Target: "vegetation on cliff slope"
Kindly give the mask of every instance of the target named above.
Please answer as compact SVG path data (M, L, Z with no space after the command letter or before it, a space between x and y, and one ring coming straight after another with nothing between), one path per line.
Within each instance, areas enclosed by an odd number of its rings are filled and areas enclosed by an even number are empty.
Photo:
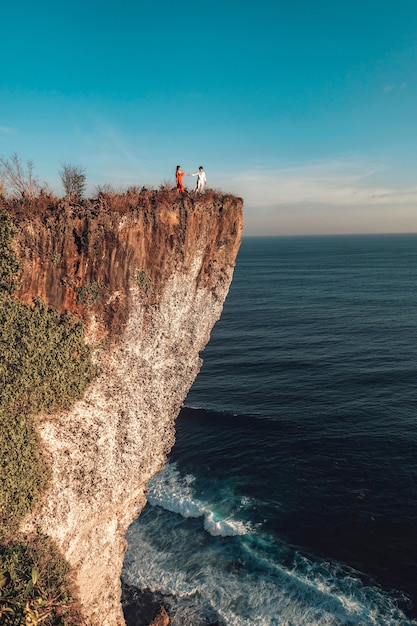
M15 254L10 245L12 239L15 232L14 226L12 221L8 214L4 211L0 211L0 294L8 293L9 295L18 285L17 276L20 266Z
M68 582L69 574L69 566L49 538L42 536L37 536L31 538L23 537L19 540L11 541L2 546L0 570L0 623L5 626L37 626L41 624L49 626L78 626L83 622L78 608L72 598L71 587Z
M0 418L2 425L0 432L0 446L2 450L0 498L0 532L13 532L24 514L33 507L48 478L48 471L39 451L33 416L41 412L51 412L60 408L69 408L73 402L83 396L86 388L94 375L94 368L90 356L91 349L84 344L84 327L72 316L59 315L54 311L48 310L40 300L35 301L32 307L25 306L9 295L0 297Z
M0 618L1 624L36 624L42 613L44 625L64 623L56 620L58 613L66 613L59 605L68 601L68 591L62 595L59 589L65 586L65 569L59 565L60 559L49 540L37 538L28 539L18 535L19 522L36 503L49 478L49 470L41 454L34 416L42 412L52 412L60 408L69 408L75 401L83 396L88 385L95 375L95 367L91 358L91 348L84 343L84 327L74 316L62 315L49 309L38 299L31 307L22 304L11 294L18 284L19 264L11 245L15 230L11 217L5 212L0 210L0 447L2 451L0 466ZM50 586L55 587L57 607L51 609L44 590ZM49 564L40 569L39 562L45 562L45 553ZM61 580L55 586L54 579Z

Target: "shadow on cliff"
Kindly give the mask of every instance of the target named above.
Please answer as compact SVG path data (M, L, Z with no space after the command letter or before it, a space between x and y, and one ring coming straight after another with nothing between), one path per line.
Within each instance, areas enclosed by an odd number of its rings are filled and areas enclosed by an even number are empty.
M48 306L60 312L76 313L90 328L94 319L95 340L106 338L112 341L120 337L129 316L131 289L140 289L148 306L156 305L162 285L173 271L187 271L200 242L204 247L204 261L197 287L210 287L213 266L220 261L234 265L239 237L235 236L242 230L242 199L210 188L202 194L192 192L180 194L164 185L159 190L131 188L122 193L100 192L96 198L73 202L42 193L36 198L0 199L0 203L13 217L19 229L14 243L22 268L19 288L15 294L24 304L30 304L34 297L41 298Z

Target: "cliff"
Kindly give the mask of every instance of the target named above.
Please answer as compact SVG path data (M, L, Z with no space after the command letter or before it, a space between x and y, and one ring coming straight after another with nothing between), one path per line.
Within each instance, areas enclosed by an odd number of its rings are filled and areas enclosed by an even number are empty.
M163 190L126 195L117 199L105 197L71 206L62 202L51 205L45 200L42 209L18 203L11 210L18 228L13 245L21 265L20 286L15 294L25 305L38 296L51 308L74 313L85 322L87 342L95 347L94 355L100 374L72 409L49 415L38 415L37 422L43 455L52 472L49 488L35 509L25 518L23 531L39 530L53 538L72 567L84 616L103 626L122 625L120 574L125 550L125 532L146 503L146 485L151 476L161 468L174 442L176 419L183 401L201 366L200 353L208 341L212 327L220 315L231 281L242 232L242 199L216 193L200 196L180 196Z

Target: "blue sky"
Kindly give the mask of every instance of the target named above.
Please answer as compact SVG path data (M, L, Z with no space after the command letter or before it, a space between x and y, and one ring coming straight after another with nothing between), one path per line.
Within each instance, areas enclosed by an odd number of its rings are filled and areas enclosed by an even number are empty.
M90 194L97 185L108 183L119 189L133 184L155 186L173 179L176 164L191 173L203 164L210 186L241 195L245 201L245 234L280 234L417 232L417 0L259 0L255 3L233 0L182 3L78 0L68 3L23 1L2 6L0 94L0 155L6 159L16 152L23 161L33 160L36 174L62 195L59 171L64 163L85 167ZM196 179L183 179L191 189Z

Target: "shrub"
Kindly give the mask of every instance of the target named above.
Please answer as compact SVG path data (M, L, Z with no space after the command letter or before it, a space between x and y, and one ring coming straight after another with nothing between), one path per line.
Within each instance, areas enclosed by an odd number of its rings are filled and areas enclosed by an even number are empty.
M146 295L150 295L152 293L153 289L152 280L145 270L138 270L136 274L136 282L140 288L144 291Z
M110 183L102 183L104 184L99 184L94 187L94 196L98 198L103 195L109 195L116 194L117 192L113 185Z
M20 265L15 253L11 247L10 243L15 233L15 229L12 218L10 216L5 210L0 210L0 294L5 292L10 293L18 287L17 274L20 268Z
M84 326L72 315L58 315L56 311L48 310L42 301L35 300L33 307L23 305L10 295L0 297L0 415L1 419L0 436L0 448L2 452L0 463L0 534L15 531L22 516L33 507L49 476L48 471L40 455L37 437L33 422L33 416L41 412L52 412L60 408L69 408L76 400L81 398L96 373L91 357L91 348L84 343Z
M35 626L42 624L49 626L74 626L83 623L78 608L74 603L68 582L69 567L50 538L39 536L30 538L23 536L19 539L0 546L0 623L5 626Z
M5 188L10 188L13 194L18 196L32 198L36 197L39 193L41 186L39 179L35 178L33 174L34 165L32 161L26 161L26 170L16 152L8 159L0 158L0 171Z
M60 174L61 180L65 190L66 196L70 199L80 200L84 195L86 184L86 178L85 171L82 167L68 164L64 164L59 172Z
M85 307L90 308L101 298L101 291L103 288L103 286L95 281L85 283L79 287L75 287L75 291L77 295L77 301L85 306Z

